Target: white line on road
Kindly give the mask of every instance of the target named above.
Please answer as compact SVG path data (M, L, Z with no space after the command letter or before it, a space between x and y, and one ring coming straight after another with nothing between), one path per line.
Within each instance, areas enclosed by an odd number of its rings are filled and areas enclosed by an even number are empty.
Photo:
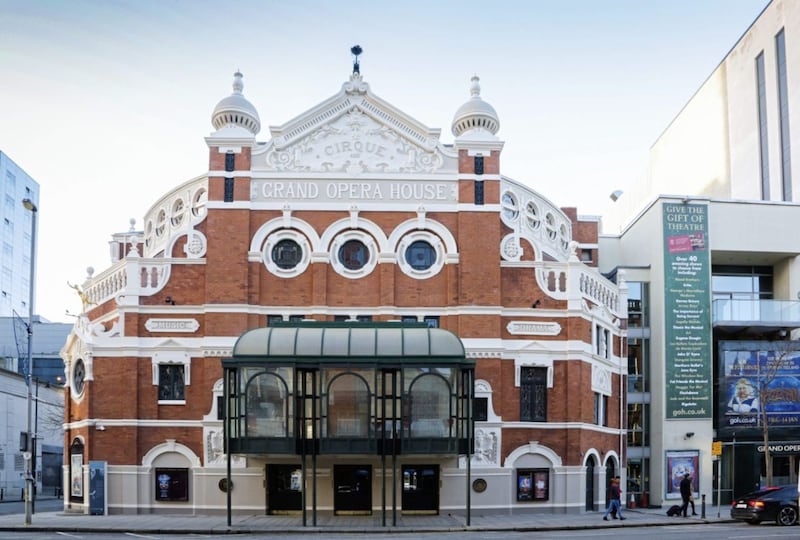
M82 538L84 537L72 534L71 534L64 532L56 531L57 534L70 537L73 538Z
M157 540L160 538L156 536L151 536L138 534L127 532L126 531L125 535L131 536L139 538L145 538L150 539Z

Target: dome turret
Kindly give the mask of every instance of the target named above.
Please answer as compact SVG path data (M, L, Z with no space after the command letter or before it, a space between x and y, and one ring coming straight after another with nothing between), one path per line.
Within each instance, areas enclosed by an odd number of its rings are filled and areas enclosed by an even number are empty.
M471 80L471 98L458 109L454 116L451 129L454 136L458 137L472 130L483 130L488 131L491 135L495 135L499 129L499 118L494 108L480 97L479 76L473 76Z
M222 99L216 106L212 114L212 123L215 129L219 130L225 127L237 126L245 128L255 136L260 130L260 121L258 113L254 106L242 95L243 86L242 75L238 70L234 75L233 88L233 93L229 96Z

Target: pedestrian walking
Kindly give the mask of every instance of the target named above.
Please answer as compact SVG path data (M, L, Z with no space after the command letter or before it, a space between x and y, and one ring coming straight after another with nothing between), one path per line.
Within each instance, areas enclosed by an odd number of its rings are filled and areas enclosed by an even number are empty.
M621 497L620 478L616 475L612 480L609 490L610 490L610 500L609 505L603 516L603 520L607 521L609 513L615 510L617 515L620 520L625 520L621 512L621 505L620 501Z
M693 509L693 515L697 515L694 509L694 503L692 500L693 496L693 492L691 476L689 473L685 473L684 477L680 483L680 492L682 499L681 513L683 517L688 517L687 515L688 507L691 501Z

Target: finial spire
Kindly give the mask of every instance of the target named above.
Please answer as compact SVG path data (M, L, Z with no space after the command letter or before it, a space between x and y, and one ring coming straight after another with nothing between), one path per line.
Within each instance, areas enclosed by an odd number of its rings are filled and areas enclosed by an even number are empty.
M354 57L353 60L353 74L360 74L360 66L358 56L362 54L363 50L359 45L354 45L350 50Z
M233 90L235 94L242 94L243 88L243 76L241 72L237 68L237 70L234 74Z

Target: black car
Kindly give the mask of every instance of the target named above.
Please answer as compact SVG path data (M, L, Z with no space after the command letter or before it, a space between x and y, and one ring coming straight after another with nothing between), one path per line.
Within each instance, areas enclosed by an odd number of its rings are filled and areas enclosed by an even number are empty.
M761 522L774 520L780 525L794 525L798 523L798 485L788 485L786 486L770 487L744 495L733 501L731 508L731 518L739 520L744 520L751 524L757 524Z

